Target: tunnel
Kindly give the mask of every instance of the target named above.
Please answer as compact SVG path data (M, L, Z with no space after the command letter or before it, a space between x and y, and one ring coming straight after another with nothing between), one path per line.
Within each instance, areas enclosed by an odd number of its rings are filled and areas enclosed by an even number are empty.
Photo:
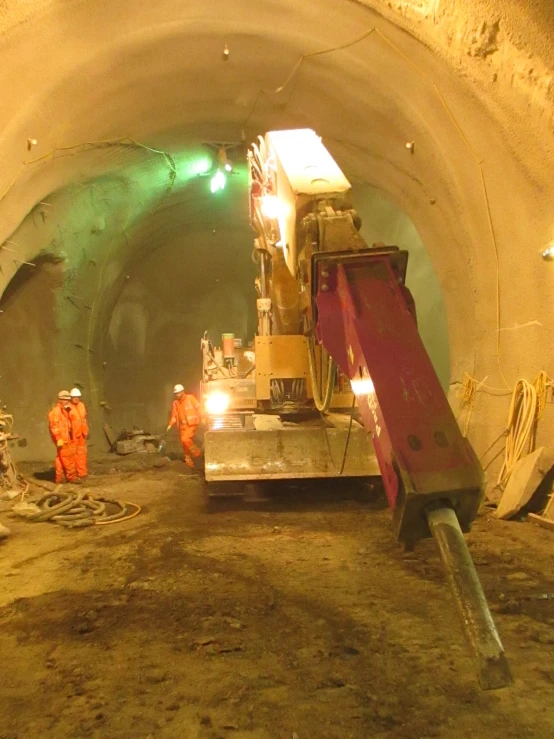
M554 3L543 0L6 0L0 4L0 556L1 739L84 737L238 739L553 737L552 703L554 598L551 572L554 498L552 341L548 340L554 292ZM190 419L168 419L177 383L194 395L200 390L204 332L217 346L227 332L247 351L258 331L256 234L250 216L248 147L268 131L313 129L347 177L357 218L346 215L357 250L357 225L366 245L396 246L409 253L406 282L416 302L418 341L410 303L397 310L415 356L423 344L437 376L409 391L390 360L379 380L403 408L403 430L429 412L427 447L412 433L386 445L375 383L360 362L335 425L307 392L311 353L301 374L286 375L296 414L273 414L272 391L243 410L238 430L231 414L206 421L199 402ZM324 469L308 444L296 443L295 474L252 475L230 442L251 432L248 463L283 465L289 430L318 441L327 465ZM223 477L223 500L209 498L208 433L193 437L198 427L227 440L239 475ZM90 436L78 409L67 410L66 438L50 436L49 415L62 388L79 388L88 412ZM312 335L299 318L298 301L291 310L296 331L279 337L308 349ZM403 275L390 280L379 296L406 295ZM500 516L502 506L513 479L519 505ZM257 430L277 441L268 455ZM340 354L355 367L352 344ZM354 457L373 467L344 467Z
M201 9L192 3L111 3L95 2L8 3L2 13L2 163L0 194L0 343L0 399L15 416L23 442L15 453L22 459L47 459L51 452L45 417L60 387L78 385L91 410L93 446L105 448L102 426L162 428L175 381L195 387L200 374L199 340L203 332L233 331L247 340L256 330L245 155L249 143L267 130L307 126L317 131L353 185L365 239L396 244L410 251L409 284L416 296L422 337L454 409L460 413L460 388L468 375L479 383L466 430L479 455L503 430L510 392L516 380L549 368L548 325L553 272L541 255L553 237L551 206L551 10L547 3L471 2L464 8L437 0L394 2L206 2ZM223 144L234 167L224 191L212 194L209 182ZM548 410L537 434L547 439L552 423Z

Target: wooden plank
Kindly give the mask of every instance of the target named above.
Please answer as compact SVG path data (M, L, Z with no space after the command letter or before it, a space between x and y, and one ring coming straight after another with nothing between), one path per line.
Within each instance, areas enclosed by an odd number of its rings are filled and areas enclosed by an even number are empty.
M554 454L543 446L533 452L517 462L510 477L496 511L496 517L500 519L507 519L513 517L528 503L545 476L554 463Z
M103 428L111 449L114 447L117 441L117 437L116 435L108 424L104 424Z
M554 520L549 519L544 517L544 516L531 513L528 514L528 519L540 526L554 531Z
M549 499L544 511L543 514L546 518L553 519L554 519L554 493L549 496Z

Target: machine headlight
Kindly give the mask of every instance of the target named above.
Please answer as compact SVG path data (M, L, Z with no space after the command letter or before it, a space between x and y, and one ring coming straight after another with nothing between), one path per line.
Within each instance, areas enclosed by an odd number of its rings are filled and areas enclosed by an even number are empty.
M227 393L221 392L213 392L206 396L205 403L205 407L208 414L213 415L218 415L224 413L229 407L231 398Z
M356 397L367 395L374 392L375 388L372 380L368 376L363 378L355 378L351 380L351 387L353 392Z
M263 215L267 218L272 220L280 218L284 214L285 208L284 204L277 196L271 195L266 195L261 198L261 210Z

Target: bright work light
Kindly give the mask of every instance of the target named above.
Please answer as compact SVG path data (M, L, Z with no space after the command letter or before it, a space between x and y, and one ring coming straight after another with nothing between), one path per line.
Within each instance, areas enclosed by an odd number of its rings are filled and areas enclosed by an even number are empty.
M218 170L216 174L212 177L211 182L211 192L214 193L225 188L226 184L226 177L224 173Z

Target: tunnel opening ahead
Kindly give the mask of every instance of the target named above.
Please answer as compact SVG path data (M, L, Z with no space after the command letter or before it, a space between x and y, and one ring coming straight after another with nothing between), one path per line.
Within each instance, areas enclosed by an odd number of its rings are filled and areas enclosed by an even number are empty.
M450 352L446 309L438 277L428 252L411 218L403 211L383 192L375 187L360 183L353 186L354 205L362 220L361 233L365 241L369 244L380 242L395 245L409 252L407 278L406 283L413 295L416 304L419 333L444 390L447 391L450 380Z
M196 391L201 375L200 338L206 330L216 344L225 331L249 341L256 331L255 268L252 258L253 233L249 223L246 169L237 156L223 189L213 188L213 175L219 164L209 148L199 146L174 159L178 175L168 188L168 164L148 155L142 162L51 195L43 220L49 239L41 244L33 267L22 265L4 293L0 342L11 350L1 358L2 392L29 443L24 452L26 458L44 458L51 454L44 418L59 388L75 385L81 387L95 423L92 442L99 450L105 444L101 429L106 422L117 429L138 426L158 433L164 425L173 385L179 381ZM449 383L449 348L445 307L433 265L412 220L380 190L355 179L352 198L362 220L361 233L367 243L384 242L409 250L408 283L415 296L421 335L444 389ZM12 237L17 243L36 233L36 213L31 213Z

